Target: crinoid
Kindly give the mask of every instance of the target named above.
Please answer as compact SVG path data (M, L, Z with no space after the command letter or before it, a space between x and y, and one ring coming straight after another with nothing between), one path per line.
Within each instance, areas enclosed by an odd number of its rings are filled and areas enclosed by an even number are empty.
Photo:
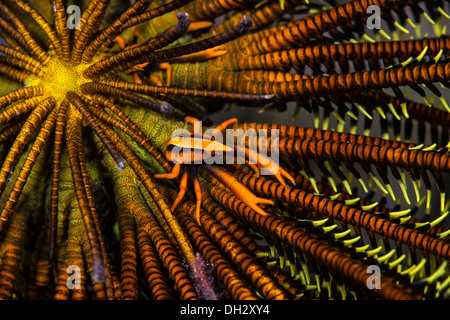
M439 21L447 18L447 0L355 0L339 5L333 1L279 0L252 1L232 0L206 0L138 1L104 0L78 1L82 14L78 22L63 0L0 0L0 74L2 78L0 105L0 298L40 299L388 299L442 299L450 296L448 206L445 190L445 176L450 167L448 138L449 108L441 91L449 86L450 64L447 58L450 43ZM209 115L231 103L251 109L283 111L291 101L297 109L315 115L310 128L274 124L246 123L230 120L214 129ZM368 7L377 8L380 26L368 32ZM420 26L432 22L438 36L421 39ZM268 154L278 155L275 171L268 163ZM424 98L412 101L405 86ZM407 33L415 32L418 39L400 40ZM195 117L209 127L198 128Z

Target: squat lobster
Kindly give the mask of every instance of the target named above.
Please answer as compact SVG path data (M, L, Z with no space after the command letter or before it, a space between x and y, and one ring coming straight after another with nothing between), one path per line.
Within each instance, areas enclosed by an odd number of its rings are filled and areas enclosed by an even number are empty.
M262 204L275 205L272 200L257 197L234 177L224 169L218 166L204 163L205 154L211 154L207 152L212 150L225 154L231 152L235 153L240 147L231 148L217 141L213 140L211 136L204 134L194 125L194 133L189 137L182 137L172 138L168 143L166 151L166 156L167 160L175 163L172 172L165 174L156 174L154 178L176 179L181 173L180 190L178 195L171 208L172 212L184 196L187 186L189 174L192 176L196 198L196 207L195 218L200 225L200 217L201 199L202 195L197 173L197 169L195 165L190 166L190 168L182 167L188 164L200 163L205 170L228 188L243 202L255 211L262 215L268 215L258 204ZM250 158L256 162L258 166L267 168L268 158L253 150L244 147L244 151L247 158L245 163L250 164L254 170L256 168L249 163ZM283 177L294 183L294 180L291 175L281 168L277 166L277 172L271 172L282 185L286 186ZM222 131L227 128L230 124L237 123L238 119L235 118L225 121L214 129L218 131ZM191 117L185 117L186 122L194 124L198 119ZM183 149L179 154L175 154L172 150L176 147Z

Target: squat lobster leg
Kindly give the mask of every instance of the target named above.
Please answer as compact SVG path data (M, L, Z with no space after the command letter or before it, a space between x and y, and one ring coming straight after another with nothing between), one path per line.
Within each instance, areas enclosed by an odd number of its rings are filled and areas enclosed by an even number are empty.
M179 164L175 164L172 170L172 172L165 174L156 174L155 173L154 178L159 179L174 179L178 177L180 173L181 165Z
M194 185L194 189L196 197L196 209L195 218L199 225L200 225L200 213L202 196L201 189L197 173L197 170L195 166L194 166L191 167L193 180Z
M274 165L270 159L254 150L251 150L247 148L243 148L246 157L247 157L246 161L248 164L252 164L256 163L258 167L266 169L272 175L284 186L287 186L283 179L283 177L288 179L291 183L295 184L294 178L285 170L278 165ZM237 149L242 151L241 146Z
M188 177L188 173L187 170L183 170L183 173L181 177L180 186L180 190L175 201L174 202L171 208L172 213L173 212L178 204L184 196L187 188Z
M203 167L213 176L223 184L229 188L238 198L248 206L258 213L265 216L268 214L262 209L257 204L263 204L274 205L273 201L268 199L260 198L256 196L249 190L243 185L237 181L235 177L228 173L223 169L219 167L212 165L204 165Z
M190 116L186 116L185 118L185 122L188 123L192 124L194 128L194 136L201 136L212 139L212 137L208 135L203 134L203 133L198 131L199 128L195 125L195 122L199 122L200 120L194 117ZM230 119L225 121L220 124L214 128L213 129L214 132L221 132L227 128L230 125L238 122L238 118L232 118Z
M224 130L230 125L238 122L238 119L236 118L232 118L223 122L214 129L215 132L217 130L220 131L220 132Z

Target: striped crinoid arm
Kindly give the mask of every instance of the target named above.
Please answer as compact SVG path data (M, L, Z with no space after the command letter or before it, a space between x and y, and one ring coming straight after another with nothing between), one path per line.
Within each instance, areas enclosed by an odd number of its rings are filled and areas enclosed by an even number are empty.
M52 12L55 30L59 39L61 46L61 51L62 57L66 62L70 61L70 55L71 57L70 50L71 46L70 39L70 34L69 29L65 26L67 26L67 20L66 11L62 0L52 0Z
M247 1L239 1L217 0L208 0L204 2L191 1L184 9L196 20L210 20L222 15L226 13L232 12L237 9L246 9L253 8L257 5L259 1L255 0ZM302 2L301 0L296 2Z
M296 184L287 188L275 181L255 177L250 168L244 174L237 175L237 179L257 195L277 201L278 210L289 215L293 214L293 207L301 209L296 215L296 219L300 218L302 223L307 219L317 220L316 225L324 224L319 219L328 218L339 222L339 228L334 225L326 225L328 230L338 229L340 233L323 237L338 240L346 245L357 244L359 253L369 243L373 251L366 252L371 258L375 252L383 252L387 256L376 255L379 262L396 254L396 258L390 258L390 268L411 255L414 264L421 268L425 265L433 265L436 260L437 266L428 270L424 279L417 282L433 286L430 279L434 278L433 274L441 276L443 283L448 275L446 264L448 252L447 241L449 231L444 227L448 211L420 221L412 216L417 213L415 205L406 207L406 201L399 201L396 209L387 209L374 201L360 202L359 197L364 197L364 192L342 197L350 189L326 187L328 191L312 176L308 177L309 172L304 166L306 161L299 160L303 157L301 150L311 155L305 157L312 160L323 170L338 178L334 184L345 182L346 178L337 174L335 169L340 170L336 163L342 163L352 175L355 162L360 163L363 170L363 181L367 173L374 174L368 163L377 169L378 184L381 189L386 178L386 170L392 170L393 176L405 188L405 172L400 176L403 167L412 178L411 182L417 189L417 183L414 179L419 178L428 168L424 170L417 167L418 163L425 166L430 165L430 175L437 174L436 180L441 188L440 175L446 169L440 168L433 171L431 163L444 165L447 155L446 151L431 151L435 148L422 150L413 144L402 142L316 129L264 124L242 124L234 128L265 130L276 129L280 136L279 146L281 161L285 160L296 170L300 169L305 176L296 177ZM220 198L215 191L213 195L221 203L230 206L246 208L233 194L222 189ZM415 253L418 249L431 259L419 261ZM440 211L444 210L445 198L445 190L441 189L441 202ZM252 224L267 217L256 213L252 218ZM431 194L428 177L422 177L427 189L427 195ZM362 239L360 228L369 234L370 242ZM327 157L323 154L317 157L312 156L316 152L330 152L331 156ZM406 276L408 268L415 269L414 265L408 265L400 272ZM296 201L288 195L289 190L299 195ZM375 235L382 236L384 244L380 245ZM404 195L409 204L408 194L404 188ZM337 154L348 151L347 155L342 157ZM335 165L323 166L324 161ZM389 244L389 239L394 240L396 245ZM407 158L413 162L402 164ZM400 249L404 243L409 249ZM396 153L404 150L403 157ZM384 186L390 193L391 187ZM361 175L355 175L361 182ZM412 155L408 156L409 152L416 152ZM409 274L412 280L415 275ZM288 154L293 157L284 158ZM441 161L434 157L442 157ZM350 152L356 157L350 157ZM350 224L352 229L346 229ZM427 207L431 204L428 199Z
M121 295L124 300L137 300L138 294L137 261L136 227L132 218L130 212L124 212L120 215L119 228L120 228L121 242L122 267L121 274Z
M95 64L85 71L85 75L90 78L102 72L116 69L119 63L123 64L119 70L125 70L133 65L142 63L144 62L130 62L130 60L135 59L146 54L148 54L164 47L180 38L187 30L189 26L188 14L182 13L178 15L178 22L175 28L174 28L155 40L151 40L145 43L131 49L119 52L117 55L113 56L106 60L101 61Z
M13 147L9 151L3 163L0 173L0 189L2 193L4 190L12 169L15 167L21 154L26 147L32 135L43 119L47 115L54 104L54 100L51 99L46 100L33 110L17 136L14 141ZM2 220L0 229L4 230L7 220L6 216L4 220Z
M38 86L30 86L32 87L28 87L21 89L16 90L9 93L0 97L0 108L2 109L11 104L20 100L31 98L38 96L41 96L43 92L43 88Z
M278 145L276 152L288 155L300 161L301 172L309 177L314 184L316 180L315 175L311 169L314 163L320 168L320 172L331 181L336 188L332 177L335 173L343 183L347 192L352 193L348 178L352 176L356 178L364 191L369 192L365 182L366 178L372 179L385 195L389 194L395 202L397 198L393 190L393 186L399 187L407 204L411 204L411 195L408 191L410 185L407 180L412 184L417 204L421 200L420 181L422 179L426 192L426 206L428 210L431 203L431 193L432 185L430 177L434 178L440 193L440 211L443 212L445 207L445 184L442 177L443 173L448 171L447 166L448 159L447 147L427 146L404 142L351 134L318 129L250 123L239 126L246 130L257 130L261 132L270 132L275 129L279 134L276 138ZM341 166L345 167L348 177L343 173ZM357 170L356 162L362 167Z
M271 237L276 238L293 247L297 255L308 261L308 268L320 270L320 274L327 273L328 282L334 282L334 278L338 278L337 282L341 285L348 286L349 290L365 290L367 281L367 265L364 266L365 262L356 256L352 256L349 252L340 246L334 247L325 238L333 238L333 235L325 236L321 239L317 230L313 233L308 232L302 228L297 226L293 221L273 215L263 216L257 214L241 202L231 193L219 187L213 187L210 191L211 194L218 202L223 204L248 222L252 224L253 228L261 232L269 233ZM399 284L395 284L386 278L380 290L372 293L392 299L412 299L420 297L415 294L413 287L408 290L404 288L400 289ZM314 276L314 272L307 275L306 279ZM311 285L312 282L305 281L305 284ZM317 283L318 287L323 284Z
M153 19L156 17L161 16L165 14L176 10L193 1L191 0L175 0L158 6L147 11L134 16L129 19L129 21L125 21L121 27L122 30L142 23Z
M21 278L25 266L22 258L26 251L30 249L29 242L34 236L27 226L37 230L43 227L36 221L42 219L45 209L41 200L45 193L45 185L41 182L45 180L47 174L47 170L44 157L48 156L48 151L43 150L42 154L38 158L34 167L33 172L28 178L27 182L22 191L22 196L17 203L14 214L9 221L8 227L4 232L2 236L4 239L1 244L1 263L0 300L12 299L14 295L20 294L20 290L17 285L17 281ZM9 194L14 191L13 186L8 184L5 191L0 195L0 204L3 209L10 199ZM12 173L11 178L16 181L19 176L20 168L20 164L25 162L27 158L26 152L20 157L18 166ZM33 153L30 147L28 152Z
M156 205L154 210L161 214L160 219L165 222L168 231L172 234L181 255L189 262L193 261L195 259L193 251L190 243L187 239L185 234L179 224L174 217L173 213L170 209L166 198L157 189L153 178L149 175L144 166L134 154L131 148L126 145L124 141L119 138L119 136L109 129L105 131L112 136L116 144L117 148L133 171L136 176L143 181L143 185L149 197L153 200ZM149 226L144 225L150 233ZM153 224L155 222L148 221Z
M241 86L241 92L260 94L274 94L274 98L284 101L296 101L300 107L307 106L309 100L313 106L308 107L310 111L318 112L318 107L322 107L326 114L334 113L341 123L346 114L357 121L361 117L372 120L374 108L385 120L387 114L393 115L396 119L409 118L408 108L419 106L408 99L401 88L409 87L420 94L427 105L431 105L430 101L435 97L439 98L440 105L436 105L436 108L450 110L439 87L445 88L447 86L448 62L444 60L436 62L433 60L428 62L416 63L401 65L389 68L348 73L338 73L327 75L306 77L300 80L282 81L271 81L259 82L246 80L245 76L238 73L229 77L231 82L226 82L228 90L234 90L230 84L239 79ZM396 100L392 101L390 96L381 91L391 89ZM372 101L365 104L368 108L362 106L358 101Z
M111 261L102 255L105 266L105 278L103 283L93 281L94 269L94 258L85 224L74 187L74 181L72 175L72 170L67 150L63 149L60 159L58 189L58 202L56 208L50 207L48 219L50 223L56 222L56 227L54 239L50 233L48 240L49 244L54 246L53 260L48 257L53 251L47 251L47 261L52 264L55 275L55 291L54 298L63 300L72 299L86 299L94 297L98 299L117 299L120 295L120 283L113 271ZM86 192L87 202L95 215L98 205L92 206L91 194L98 182L86 182L86 173L92 173L92 160L86 163L80 154L80 169L84 184L88 186ZM70 280L70 275L76 272L80 275L79 282ZM100 240L100 246L104 255L104 243ZM107 230L102 222L102 232ZM86 171L86 165L90 168ZM102 233L102 238L106 237ZM50 190L50 194L54 191Z
M16 285L19 275L19 271L22 266L21 256L25 249L26 233L21 226L23 224L29 221L30 217L23 213L18 212L11 224L14 226L8 234L8 240L3 242L2 249L3 250L2 257L0 288L0 300L11 300L14 294L18 294L19 290Z
M105 278L103 282L95 277L95 261L93 261L93 275L92 280L98 283L96 290L105 290L105 299L112 300L121 296L121 289L117 293L115 292L119 285L119 280L113 270L111 264L111 259L107 253L106 243L104 235L102 234L100 218L99 214L95 206L95 200L93 196L93 189L90 183L90 179L85 156L84 156L83 152L80 152L80 166L86 193L86 195L91 211L94 222L98 235L100 247L104 264Z
M78 65L81 61L83 53L88 44L89 40L99 27L105 14L107 8L111 0L95 0L89 2L88 7L84 11L79 22L79 28L75 29L73 47L71 53L71 62Z
M248 16L253 21L252 29L257 29L269 25L274 22L286 13L286 10L283 10L278 2L273 3L267 2L262 4L262 6L257 8L256 7L249 9L229 12L230 18L226 20L223 24L218 24L210 28L207 34L213 34L222 32L230 28L243 19L244 15ZM193 20L198 19L206 18L209 16L215 16L217 13L210 11L204 12L200 12L195 8L190 8L187 5L186 9ZM203 7L199 10L205 11L211 9ZM288 2L294 7L294 3ZM195 4L199 7L197 3ZM220 8L226 10L225 8Z
M172 58L186 55L201 51L218 46L231 41L241 36L249 30L252 24L251 20L245 16L244 19L234 27L220 34L186 45L154 52L147 52L154 50L154 46L160 47L158 40L149 43L148 47L139 46L135 50L131 51L125 63L118 65L113 64L116 60L119 61L123 59L119 54L110 58L96 63L91 66L84 72L84 76L88 78L93 78L98 75L110 71L118 71L125 70L133 65L151 62L155 62ZM173 36L178 37L185 31L188 25L187 14L180 14L178 17L178 23L176 27L161 37L161 41L165 40L170 43L174 41ZM163 42L164 46L168 45ZM127 54L126 50L123 54Z
M17 179L10 194L8 200L4 206L0 216L2 223L0 227L1 231L5 229L5 225L13 214L19 198L27 180L39 155L44 147L51 134L56 123L56 117L59 109L54 109L49 115L42 125L41 129L40 129L35 141L31 146L30 152L28 154L26 161L23 163ZM8 157L15 157L11 153Z
M122 219L126 219L128 222L127 226L121 224L120 229L121 233L121 237L126 237L127 233L134 232L138 234L138 242L141 247L137 248L135 243L133 250L133 244L126 245L131 239L124 243L123 252L129 252L123 261L123 268L127 265L138 267L139 260L135 258L139 254L146 279L150 286L152 298L169 299L173 297L172 291L165 276L157 277L164 273L164 268L168 272L168 276L174 284L175 290L182 299L197 299L197 295L190 280L186 271L182 265L181 259L168 237L168 236L155 220L152 213L152 209L146 202L138 188L134 182L135 176L131 168L127 167L122 171L113 170L113 173L116 177L114 187L120 214L124 215ZM122 276L122 288L128 297L136 295L137 275L127 271ZM137 253L133 256L129 255L130 250ZM107 158L103 161L109 163L113 160ZM155 274L150 274L148 270L154 270ZM189 241L183 245L190 247Z
M62 51L60 40L55 30L36 10L23 0L11 2L13 3L33 18L33 19L46 34L51 44L51 47L56 50L58 55L62 55Z
M413 142L420 145L432 145L438 148L447 147L449 139L448 122L450 115L446 107L445 90L439 91L435 85L425 85L434 88L438 95L440 104L434 103L429 100L425 92L426 88L415 86L414 90L418 92L422 95L424 102L420 102L407 99L401 100L380 90L375 90L371 92L353 92L346 94L342 98L340 106L346 103L354 104L357 108L349 108L341 113L342 120L346 112L350 116L353 121L358 117L358 114L365 126L366 134L379 134L373 129L377 126L368 127L378 115L380 124L383 128L382 138L396 140L402 140L408 142ZM389 133L385 128L388 128L390 121L397 123L393 133ZM414 137L416 131L419 133ZM353 129L357 129L353 124ZM431 100L435 97L431 96ZM323 108L329 108L329 106Z
M164 99L161 95L171 94L185 96L212 98L235 100L257 100L266 101L271 99L274 96L270 94L251 94L234 92L210 90L194 89L171 87L158 86L139 84L120 81L111 81L86 83L82 86L83 90L87 93L118 92L114 94L119 96L121 92L134 92L152 96L160 97ZM126 95L128 100L134 101L133 96ZM111 89L116 89L116 91L111 91Z
M15 63L25 63L25 65L16 65L21 68L27 69L27 67L41 67L41 66L40 62L20 51L11 47L12 46L6 46L2 44L0 46L0 51L6 55L6 59L9 56L17 62ZM14 63L12 59L11 62L13 62Z
M174 299L173 290L164 273L164 270L156 252L154 246L148 237L144 228L139 228L138 233L139 253L142 261L146 282L151 290L151 297L156 300L169 300Z
M324 9L318 12L284 24L280 24L249 36L249 45L253 53L271 52L292 47L303 47L315 42L329 43L335 40L350 40L360 38L373 41L367 33L366 22L369 18L368 9L374 6L380 11L379 19L385 20L388 26L387 32L380 27L376 32L391 40L389 34L395 30L407 33L406 22L416 28L415 21L422 15L434 23L430 15L436 19L441 16L446 14L443 8L443 2L435 1L433 5L427 5L425 11L417 2L397 0L380 1L376 0L355 0L333 7ZM393 19L392 12L402 18L398 20ZM409 8L412 9L413 15L410 14Z
M82 217L84 222L92 253L93 265L94 272L93 275L93 280L102 284L105 280L105 272L103 256L102 255L97 225L96 225L92 207L89 202L85 184L83 178L80 155L82 151L82 136L79 124L81 117L77 116L72 108L69 112L70 117L68 117L66 132L66 138L67 150L69 154L69 159L73 182Z
M254 299L258 297L250 290L248 288L248 284L233 268L220 252L198 226L193 221L191 217L189 220L189 215L184 214L182 221L181 221L190 237L197 248L198 252L214 266L214 270L217 277L227 289L230 295L235 299L241 300L244 299ZM214 293L214 283L209 286ZM194 206L190 206L192 210L191 215L194 211ZM186 204L180 208L186 210ZM186 225L190 222L189 227ZM217 296L217 292L215 292L216 298Z
M49 224L46 224L43 229L33 257L28 271L27 278L27 282L25 290L25 295L26 299L30 299L35 300L41 297L46 295L45 290L41 290L45 287L51 286L52 281L53 283L52 274L53 269L49 266L48 253L49 249L48 247L49 243L48 241L50 234L50 228Z
M209 191L216 201L224 205L240 217L246 215L246 221L251 224L252 230L262 234L269 243L273 242L279 256L286 256L287 251L281 244L277 245L277 241L288 245L289 250L294 248L297 258L303 255L307 263L297 261L292 254L287 256L288 265L290 265L293 277L301 278L301 284L308 286L312 285L325 286L331 295L346 297L345 291L351 295L359 291L358 286L363 290L368 289L363 281L358 285L357 272L346 273L343 269L339 271L326 262L326 252L320 250L320 257L311 258L311 252L299 251L291 241L295 236L288 240L288 230L274 222L272 229L265 224L266 219L278 219L300 234L304 233L318 241L329 241L329 249L335 245L336 250L344 249L347 258L359 259L363 256L367 264L377 264L389 274L398 265L398 272L411 280L399 281L407 286L409 281L432 287L439 284L433 283L438 275L445 284L448 273L446 265L448 258L447 228L437 227L445 221L447 213L431 222L417 220L408 215L410 210L397 211L387 209L377 203L362 202L355 196L341 197L346 191L341 191L337 194L328 187L328 192L318 183L321 194L314 194L315 187L305 178L299 177L295 186L285 187L278 182L261 177L255 177L250 168L243 174L235 173L237 179L258 196L275 200L278 208L269 215L262 215L252 210L230 192L217 184ZM406 299L422 296L427 290L421 291L414 285L408 289L414 294ZM419 262L415 252L419 249L429 258ZM415 267L424 270L424 278L418 280ZM273 256L272 250L264 254L259 252L259 256ZM409 256L412 261L399 267ZM369 238L362 237L361 230L369 234ZM304 191L302 180L306 182L308 191ZM445 285L443 289L435 294L445 294ZM316 283L308 280L316 276ZM321 270L318 276L312 270ZM396 244L389 243L389 239L394 240ZM280 260L281 267L286 260ZM384 240L381 244L376 237ZM324 275L324 267L329 275ZM404 295L409 290L402 289ZM303 289L305 296L310 294ZM350 263L353 267L357 269L354 263ZM297 195L291 197L290 192ZM349 253L354 249L354 255ZM428 269L422 269L426 264ZM344 289L340 286L344 283ZM307 265L308 269L302 267Z
M222 90L245 93L274 94L277 101L297 101L298 107L316 113L323 108L328 116L331 112L343 124L347 113L355 122L362 116L372 121L370 106L363 105L349 97L354 91L345 88L350 78L358 88L358 96L370 95L375 90L377 94L383 89L392 89L395 97L400 101L403 115L408 119L409 114L403 110L406 104L412 103L404 92L403 87L410 87L424 98L426 104L430 104L434 96L438 96L443 107L448 108L438 83L448 87L447 81L429 79L422 81L416 78L408 83L400 83L395 70L399 70L402 74L407 73L415 67L429 67L434 62L444 64L448 45L446 36L411 40L375 41L363 32L339 32L344 38L334 37L340 43L334 43L328 34L322 38L316 36L340 28L346 29L348 23L364 21L367 16L367 6L374 5L381 6L381 17L387 21L391 12L402 16L394 28L404 33L408 31L401 25L408 23L414 27L418 25L413 22L420 16L437 18L445 15L442 3L438 3L432 8L422 9L423 5L407 1L351 1L343 5L325 9L314 15L310 15L295 21L269 28L263 23L256 25L245 35L225 46L229 54L218 58L220 70L214 60L191 64L179 64L174 59L172 76L167 78L175 86L191 82L199 89L221 88ZM403 116L390 104L385 103L378 106L383 119L390 113L398 119ZM307 35L314 35L311 43L307 42L303 44L299 35L292 35L292 28L299 28ZM359 86L362 77L369 81L392 80L392 83ZM219 76L203 78L191 76L195 74L203 74L204 70ZM328 94L325 78L337 85ZM294 88L294 83L303 84L300 91ZM269 72L280 72L280 77L273 77ZM262 49L254 46L262 46L263 41L267 45ZM315 86L320 90L308 93ZM234 14L238 17L243 11L238 11ZM282 73L285 69L285 80L282 80ZM409 11L411 7L414 13L412 17ZM286 3L294 6L295 1ZM346 34L355 38L345 38ZM362 30L367 30L365 23ZM185 72L187 67L192 72ZM353 69L358 72L349 73ZM224 26L220 23L217 28Z
M73 92L69 92L67 95L68 99L72 105L76 107L80 114L82 115L83 119L87 121L92 129L105 146L115 160L118 166L120 170L124 168L124 162L123 160L108 136L96 120L89 111L84 105L81 98Z
M391 68L379 70L372 70L343 74L335 74L328 76L321 76L313 77L296 81L272 83L253 83L247 82L245 91L256 93L272 93L280 97L290 99L297 95L302 96L326 95L332 91L337 92L359 90L367 90L379 88L389 88L419 84L429 84L441 82L446 84L449 65L447 61L430 64L401 66L396 68Z
M28 73L18 72L14 72L14 69L10 68L3 68L4 72L4 75L14 80L23 82L32 74L36 75L41 76L43 75L43 71L38 67L33 66L31 63L16 59L15 58L5 57L1 56L0 60L3 64L10 65L23 70L29 70L32 72Z
M361 22L367 19L366 9L372 5L376 5L380 8L387 11L396 4L407 3L410 1L385 1L355 0L315 14L307 16L301 19L276 26L267 29L262 32L256 33L249 36L249 45L253 53L274 51L285 48L305 45L313 39L321 39L325 32L336 33L338 27L343 27L352 22L358 23L357 27L361 27ZM346 37L343 31L340 35ZM352 36L352 31L349 35Z
M66 113L68 109L68 102L66 101L61 104L59 112L57 116L55 127L54 149L53 153L52 172L51 199L50 224L50 233L48 255L48 260L54 265L56 260L57 242L58 212L58 202L61 198L59 188L61 167L62 147L64 139L64 134L66 123Z
M58 267L57 278L58 286L56 286L56 290L54 298L58 300L66 300L70 299L77 300L84 300L89 298L92 294L88 288L89 274L93 275L93 257L91 253L90 247L81 212L76 197L68 204L68 221L67 230L65 230L67 239L61 243L58 253ZM106 296L103 283L95 282L93 284L95 292L95 296L105 300ZM79 275L78 282L70 282L69 275L74 272L78 272ZM73 287L69 285L67 283L72 283Z
M174 108L172 107L173 101L172 100L162 96L164 95L156 92L149 93L148 96L163 100L161 103L150 100L137 94L131 92L125 89L112 86L107 84L101 83L91 83L84 86L86 92L92 92L96 98L100 97L99 93L100 94L107 94L114 97L119 97L136 104L147 109L149 109L164 115L169 115L174 113ZM116 112L120 113L119 109L115 108ZM170 105L166 100L172 101Z
M109 26L100 33L93 41L86 50L82 60L88 63L99 49L106 44L110 44L120 33L129 28L136 26L160 16L178 9L183 6L192 1L193 0L178 0L169 2L147 11L143 10L150 5L151 1L145 0L140 0L135 3L119 17Z
M92 96L94 101L90 101L89 99L85 100L92 108L91 109L92 113L99 119L111 126L118 128L136 142L157 160L164 169L169 172L172 170L172 166L156 148L152 143L135 123L113 103L109 100L99 95ZM95 103L97 102L104 106L109 113L102 112L100 105ZM114 118L115 115L118 118Z
M385 59L385 67L389 67L395 59L399 59L402 63L406 64L409 59L421 59L425 57L431 58L439 60L442 56L447 56L450 45L449 39L446 35L438 38L432 38L397 41L369 42L322 45L311 46L300 48L285 50L280 50L273 52L249 55L248 58L237 61L239 64L238 68L243 70L248 69L281 69L291 67L301 70L302 67L307 66L314 68L321 66L325 66L328 73L334 72L334 63L338 63L343 68L348 68L347 64L351 64L356 68L363 66L366 68L362 62L366 61L372 66L379 67L379 60Z
M233 236L226 231L217 221L205 214L201 216L201 223L203 227L213 239L214 243L220 247L221 253L213 244L208 241L208 237L203 232L195 223L192 217L195 210L195 205L186 204L179 209L186 212L178 215L187 232L189 233L200 253L212 263L217 270L217 275L227 288L234 299L253 299L257 297L250 291L247 288L246 282L228 265L223 265L225 258L221 255L224 254L236 266L241 266L242 269L238 271L243 273L248 281L252 284L265 299L287 299L289 295L256 261L256 259L237 243ZM224 268L231 269L229 274L220 274ZM231 254L230 249L232 249L237 254Z
M5 5L2 3L0 3L0 7L2 11L2 18L0 18L0 27L6 35L13 39L20 47L23 51L27 52L27 55L32 57L38 60L44 64L49 63L50 57L39 45L34 39L24 25L20 21L16 15Z
M121 32L127 22L138 13L143 10L149 5L150 1L148 0L138 0L123 13L110 25L105 29L90 43L86 49L83 54L83 62L89 62L99 49L106 44L110 44Z

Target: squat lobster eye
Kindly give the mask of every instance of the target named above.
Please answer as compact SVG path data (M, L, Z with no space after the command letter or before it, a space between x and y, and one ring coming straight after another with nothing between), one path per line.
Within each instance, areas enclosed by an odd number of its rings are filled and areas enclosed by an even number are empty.
M232 152L234 154L240 147L230 147L212 139L212 136L202 133L200 128L196 124L197 119L190 117L186 117L185 121L194 124L194 132L188 137L180 137L172 138L167 145L166 154L167 160L175 164L171 173L165 174L156 174L154 178L160 178L173 179L178 177L182 171L180 182L180 191L172 206L171 210L173 211L184 196L187 188L188 176L192 176L196 198L196 209L195 218L200 225L201 192L200 185L198 178L196 166L191 166L190 170L184 166L191 164L201 164L204 169L211 175L228 188L243 202L259 214L264 215L268 215L258 204L274 205L273 201L257 197L242 184L237 181L232 175L222 168L214 165L209 165L204 162L205 155L211 155L218 151L224 154ZM267 160L264 156L255 151L244 148L248 160L246 160L247 164L252 165L249 160L256 161L258 167L266 167L261 160ZM289 179L292 183L294 180L285 170L279 170L276 172L270 172L284 185L283 177ZM223 131L229 125L238 121L234 118L226 121L216 127L213 131L215 133Z

